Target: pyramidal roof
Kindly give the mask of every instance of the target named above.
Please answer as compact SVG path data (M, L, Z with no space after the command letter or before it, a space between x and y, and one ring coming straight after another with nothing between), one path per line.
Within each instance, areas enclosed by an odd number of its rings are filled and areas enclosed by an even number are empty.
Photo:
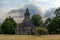
M29 13L29 10L30 9L26 8L26 12L24 13Z

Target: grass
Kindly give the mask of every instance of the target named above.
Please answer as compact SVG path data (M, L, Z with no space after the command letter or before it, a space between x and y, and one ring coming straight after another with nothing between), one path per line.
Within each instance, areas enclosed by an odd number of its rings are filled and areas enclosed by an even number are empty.
M60 35L46 35L38 36L26 35L0 35L0 40L60 40Z

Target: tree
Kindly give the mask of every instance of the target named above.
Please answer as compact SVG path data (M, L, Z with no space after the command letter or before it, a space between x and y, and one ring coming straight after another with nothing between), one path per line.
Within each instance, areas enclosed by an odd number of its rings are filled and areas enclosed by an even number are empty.
M60 33L60 6L57 10L56 8L55 14L55 18L56 22L55 21L56 25L56 32L59 33Z
M31 19L32 23L36 26L39 26L42 22L43 24L42 17L40 15L36 14L34 14Z
M47 18L45 22L47 25L53 20L51 18Z
M1 26L1 29L4 34L14 34L15 33L15 29L17 26L16 22L14 21L12 17L9 16L9 17L5 19Z
M56 17L60 17L60 7L57 9L56 9L55 13L54 13Z
M56 8L55 14L54 12L55 18L54 16L52 20L48 25L48 29L49 33L58 34L60 34L60 8L58 8L57 10Z
M2 34L1 27L1 23L0 26L0 34Z
M37 27L36 30L38 33L39 34L41 35L45 34L45 33L47 29L45 28L43 28Z

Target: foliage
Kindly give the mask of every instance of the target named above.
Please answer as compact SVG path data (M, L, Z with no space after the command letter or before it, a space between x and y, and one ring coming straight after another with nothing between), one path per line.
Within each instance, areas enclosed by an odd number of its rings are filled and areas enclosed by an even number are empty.
M42 22L43 24L42 17L40 15L36 14L34 14L31 19L32 23L36 26L39 26Z
M45 21L45 22L47 25L53 20L51 18L47 18Z
M2 33L1 28L1 23L0 26L0 35Z
M54 13L56 17L60 17L60 7L57 9L56 9L55 13Z
M47 29L46 28L42 28L38 27L37 29L36 27L37 32L41 35L41 34L45 34L45 33Z
M60 8L56 9L56 10L54 14L55 14L55 18L54 16L53 19L51 21L48 25L48 30L51 35L51 33L56 34L60 34Z
M22 25L22 23L19 23L16 25L21 27Z
M2 32L5 34L14 34L15 33L15 29L17 26L16 22L14 21L12 17L9 16L9 18L6 18L2 24L1 27Z

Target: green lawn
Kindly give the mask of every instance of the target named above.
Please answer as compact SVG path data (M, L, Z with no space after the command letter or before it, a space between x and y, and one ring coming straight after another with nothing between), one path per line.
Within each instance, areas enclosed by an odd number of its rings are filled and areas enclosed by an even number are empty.
M46 35L38 36L26 35L0 35L0 40L60 40L60 35Z

